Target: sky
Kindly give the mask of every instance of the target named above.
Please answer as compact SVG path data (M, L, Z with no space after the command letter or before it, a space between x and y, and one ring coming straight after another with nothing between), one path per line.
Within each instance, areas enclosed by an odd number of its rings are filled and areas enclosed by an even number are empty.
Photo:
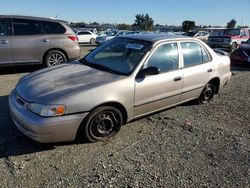
M47 17L56 17L59 19L66 20L72 22L84 21L84 22L89 23L95 21L101 23L122 23L133 24L135 19L135 14L147 14L154 19L154 24L181 25L184 20L191 20L195 21L196 25L214 25L225 26L231 19L235 19L237 21L237 25L246 25L250 26L250 0L104 0L66 0L0 0L0 14L10 14L27 15Z

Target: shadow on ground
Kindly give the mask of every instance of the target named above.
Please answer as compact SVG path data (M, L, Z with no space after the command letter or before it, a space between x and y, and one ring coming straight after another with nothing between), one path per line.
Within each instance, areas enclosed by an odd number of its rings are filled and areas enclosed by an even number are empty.
M239 65L233 64L231 67L231 71L242 71L240 72L245 71L250 71L250 64L248 65Z
M0 67L0 75L14 74L21 73L28 73L26 72L30 73L43 68L43 66L41 65L26 65L24 66L20 66L4 67Z
M15 126L12 120L9 112L8 101L8 96L0 96L0 150L0 159L12 156L16 156L21 155L33 153L49 150L55 149L57 145L58 146L62 145L83 144L87 142L79 141L65 143L47 144L44 144L38 143L30 139L20 132Z

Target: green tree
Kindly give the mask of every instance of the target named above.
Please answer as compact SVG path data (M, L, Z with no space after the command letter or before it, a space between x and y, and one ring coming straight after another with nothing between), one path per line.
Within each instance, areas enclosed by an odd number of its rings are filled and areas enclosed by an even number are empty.
M71 21L70 26L75 27L82 27L82 28L86 27L86 26L85 22L75 22L77 23L72 22Z
M154 21L147 13L144 18L144 30L148 31L152 31L153 30L154 22Z
M237 22L233 19L231 21L227 23L227 27L228 29L232 29L235 28Z
M136 29L143 29L143 25L145 21L144 20L144 14L138 14L134 17L136 18L135 21L134 26L138 28Z
M195 27L195 21L186 20L182 22L182 27L183 31L187 32L187 31L195 29L196 25Z
M132 30L132 26L128 24L122 23L123 24L118 24L117 28L120 30Z
M138 14L135 16L136 20L135 18L135 23L133 24L133 28L135 28L141 30L152 31L153 29L154 24L154 20L147 14L146 15L142 14Z

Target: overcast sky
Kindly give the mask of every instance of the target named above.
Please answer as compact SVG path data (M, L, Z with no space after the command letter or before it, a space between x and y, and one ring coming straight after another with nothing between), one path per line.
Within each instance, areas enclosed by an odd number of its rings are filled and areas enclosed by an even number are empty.
M72 22L80 21L84 21L88 23L96 21L102 23L126 23L130 24L134 23L136 13L147 13L155 20L154 24L181 25L182 21L187 20L192 20L196 22L196 25L218 25L225 26L231 19L235 19L239 26L243 20L243 25L247 25L250 26L250 0L170 0L102 0L75 0L71 1L57 0L0 0L0 14L16 14L49 17L55 17Z

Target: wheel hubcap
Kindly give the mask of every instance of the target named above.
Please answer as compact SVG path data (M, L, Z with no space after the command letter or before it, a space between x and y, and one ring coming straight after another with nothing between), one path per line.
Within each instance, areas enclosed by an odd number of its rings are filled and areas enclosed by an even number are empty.
M205 88L203 92L203 96L202 99L203 103L205 103L210 102L208 101L212 99L214 95L215 87L213 85L209 84L205 87Z
M65 61L64 57L60 54L55 53L55 54L50 55L48 59L48 62L49 66L53 66L61 64L65 62Z
M209 100L211 97L213 92L211 87L210 86L206 88L204 95L205 100Z

